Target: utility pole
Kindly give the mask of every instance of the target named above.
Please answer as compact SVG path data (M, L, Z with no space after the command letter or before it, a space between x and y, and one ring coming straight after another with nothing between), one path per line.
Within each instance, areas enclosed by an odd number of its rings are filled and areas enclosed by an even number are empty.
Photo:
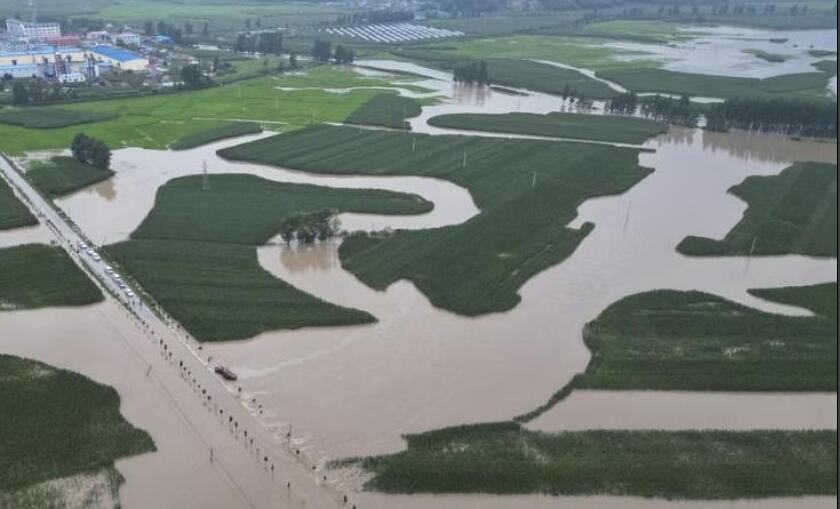
M209 191L210 189L209 175L208 174L206 160L204 160L203 163L202 189L204 191Z

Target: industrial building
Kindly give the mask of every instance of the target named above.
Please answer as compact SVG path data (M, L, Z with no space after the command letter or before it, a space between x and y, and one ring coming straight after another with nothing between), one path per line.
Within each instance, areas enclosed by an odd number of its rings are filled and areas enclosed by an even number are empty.
M86 71L86 65L87 57L85 51L79 48L71 47L62 47L47 45L32 45L24 49L4 51L0 52L0 76L9 75L14 78L23 78L35 76L42 77L53 77L70 73L82 73Z
M148 69L149 63L148 59L138 54L118 47L112 46L99 45L90 48L88 50L94 61L110 64L113 68L121 70L144 71Z

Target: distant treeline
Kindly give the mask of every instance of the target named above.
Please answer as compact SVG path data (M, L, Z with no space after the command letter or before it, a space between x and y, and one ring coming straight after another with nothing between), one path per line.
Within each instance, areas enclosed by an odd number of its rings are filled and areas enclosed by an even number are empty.
M237 38L235 45L235 52L271 54L280 54L283 47L283 35L279 32L274 31L272 32L264 32L257 34L240 33Z
M732 128L766 132L775 132L796 136L837 137L837 102L824 103L787 99L758 99L734 98L712 106L707 115L707 129L720 131Z
M337 18L336 23L340 25L351 24L374 23L406 22L414 20L414 13L410 11L388 10L371 10L363 13L343 14Z

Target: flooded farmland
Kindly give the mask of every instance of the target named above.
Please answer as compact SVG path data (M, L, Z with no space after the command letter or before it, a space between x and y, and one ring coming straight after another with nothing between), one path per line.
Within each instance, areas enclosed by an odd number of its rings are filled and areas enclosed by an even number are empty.
M745 258L688 258L674 250L686 234L720 238L738 221L746 205L725 191L750 175L775 175L793 161L836 162L837 145L740 132L723 134L673 127L671 131L648 142L639 162L655 171L624 195L586 201L572 225L593 222L596 228L567 260L533 277L521 290L522 303L508 312L468 319L433 307L413 285L403 280L378 293L341 268L335 242L299 247L271 243L258 249L260 266L284 281L327 301L368 311L379 321L372 325L270 332L248 340L204 345L203 351L239 374L244 398L258 397L265 409L258 418L271 431L295 427L295 445L319 463L341 457L392 452L403 449L402 434L465 423L504 420L539 406L586 366L590 356L581 338L582 327L611 303L629 294L660 288L703 290L771 313L802 314L806 311L762 300L745 293L750 288L811 284L837 280L836 260L793 256ZM418 194L436 205L431 213L414 216L341 215L346 230L417 229L458 224L479 213L468 191L452 183L423 177L360 177L328 176L221 160L215 150L257 138L266 134L221 142L182 152L128 148L114 151L114 178L56 201L98 245L124 241L153 207L156 190L173 177L200 173L206 161L211 187L214 173L245 173L276 181L339 187L384 189ZM88 357L123 358L131 353L99 349L121 349L99 333L128 334L109 325L116 310L99 305L91 322L90 309L31 311L0 317L0 328L13 327L17 337L8 350L73 369L115 386L124 398L124 411L132 422L149 430L165 454L119 461L118 467L129 480L120 496L126 508L149 504L148 491L171 471L161 466L172 460L171 468L194 472L189 485L170 487L157 495L174 501L198 490L207 506L219 506L231 493L213 488L216 474L188 461L202 445L172 442L177 419L164 422L140 414L142 369L125 373L112 366L92 367ZM661 428L789 429L836 428L836 394L733 394L579 391L531 424L532 429L553 430L614 427L616 422L635 429ZM359 507L599 507L710 508L709 502L675 502L607 497L390 496L362 493ZM535 94L524 96L456 89L441 79L416 82L451 98L410 121L415 131L433 134L452 131L428 127L428 117L445 113L465 112L554 111L562 107L557 97ZM834 507L836 498L742 501L714 503L715 508ZM46 234L40 226L13 237L0 234L0 246L26 240L45 241ZM68 322L73 335L91 342L71 352L57 340ZM349 489L357 488L359 479L350 475L332 482ZM48 341L36 342L44 326L55 332ZM233 497L229 506L243 505Z

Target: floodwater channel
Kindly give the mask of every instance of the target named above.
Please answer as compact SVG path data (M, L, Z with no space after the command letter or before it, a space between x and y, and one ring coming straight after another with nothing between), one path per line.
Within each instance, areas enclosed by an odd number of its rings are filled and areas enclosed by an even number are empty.
M611 303L629 294L661 288L702 290L770 312L804 314L803 310L764 301L746 294L749 288L810 284L837 280L836 259L789 256L742 258L689 258L676 253L675 246L688 234L721 238L739 219L746 205L725 191L750 175L775 175L792 162L804 160L836 162L837 144L790 140L779 136L738 132L723 134L676 127L645 144L654 152L640 153L640 163L656 170L624 195L590 200L582 204L573 227L590 220L596 227L567 260L535 276L520 289L521 303L511 311L468 319L434 307L412 284L400 280L381 293L368 288L339 266L336 242L293 248L273 243L258 249L259 263L268 271L299 288L328 301L369 311L379 320L373 325L268 332L247 340L203 345L206 352L238 373L245 398L258 397L266 410L259 417L270 430L295 429L295 443L308 456L323 461L340 457L393 452L405 447L400 435L464 423L503 420L536 408L585 367L590 356L581 339L581 328ZM352 177L321 175L223 160L215 155L216 149L258 138L264 134L225 141L182 152L128 148L113 152L114 178L56 201L98 245L125 240L152 208L157 189L171 178L199 173L206 160L211 187L214 173L246 173L277 181L355 188L374 188L415 193L436 204L431 213L413 216L341 215L343 227L349 230L437 227L461 223L479 212L467 191L453 183L422 177ZM612 426L617 416L603 414L605 408L622 413L632 427L717 428L837 428L825 415L836 410L836 394L799 394L609 393L591 391L575 394L530 425L549 430ZM684 508L709 507L710 503L657 501L619 497L577 497L393 496L359 494L360 507L652 507ZM415 85L435 83L447 99L410 121L417 132L437 133L425 123L430 116L456 112L558 111L560 98L535 94L518 96L489 91L453 90L452 84L434 76ZM714 503L716 508L799 507L834 507L835 497ZM64 319L51 312L31 312L15 318L35 328L53 320L56 329ZM74 364L42 351L37 358L73 369ZM111 375L101 380L117 386L121 394L133 388ZM357 488L359 479L349 474L333 483ZM707 413L734 409L739 413L711 420ZM638 414L637 404L657 416L655 421ZM35 347L20 341L20 356ZM130 420L138 426L153 427L147 420ZM3 316L0 326L5 331L9 319Z

